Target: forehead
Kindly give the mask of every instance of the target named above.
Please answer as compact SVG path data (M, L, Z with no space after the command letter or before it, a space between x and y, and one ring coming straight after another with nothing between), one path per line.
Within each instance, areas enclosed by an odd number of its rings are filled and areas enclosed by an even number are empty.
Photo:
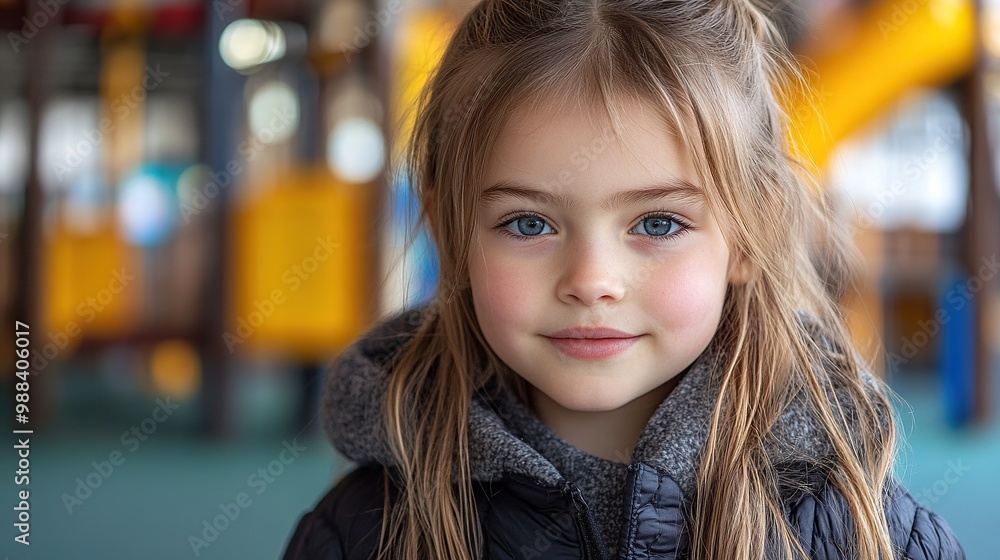
M661 112L649 102L629 98L615 105L613 114L594 103L552 101L523 106L512 114L499 136L485 168L484 187L485 202L496 199L498 194L513 193L516 189L495 189L494 186L541 185L553 198L571 205L574 201L594 197L606 198L608 194L622 193L641 187L671 187L679 195L697 194L699 189L694 164L680 137Z

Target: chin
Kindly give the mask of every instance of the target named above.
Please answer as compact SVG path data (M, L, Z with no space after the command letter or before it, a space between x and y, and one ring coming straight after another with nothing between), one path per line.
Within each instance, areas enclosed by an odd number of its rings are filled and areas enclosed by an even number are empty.
M561 406L567 409L579 412L604 412L618 409L631 401L621 395L612 393L606 390L595 388L590 390L569 393L563 392L559 394L549 396Z

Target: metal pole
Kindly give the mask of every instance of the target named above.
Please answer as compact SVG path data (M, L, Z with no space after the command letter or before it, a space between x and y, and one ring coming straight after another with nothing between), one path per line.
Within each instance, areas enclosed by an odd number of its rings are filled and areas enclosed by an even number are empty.
M232 190L238 186L236 177L230 177L227 185L219 185L218 195L206 210L209 216L205 298L201 307L200 336L203 358L203 422L209 434L217 439L231 436L233 425L233 398L231 357L223 338L229 315L226 290L230 284L227 266L229 239L228 208ZM203 101L203 159L214 173L228 176L227 166L236 156L236 136L239 131L243 78L222 61L219 51L219 43L222 32L229 23L246 16L246 2L226 2L223 9L210 9L206 11L205 41L204 48L206 95Z

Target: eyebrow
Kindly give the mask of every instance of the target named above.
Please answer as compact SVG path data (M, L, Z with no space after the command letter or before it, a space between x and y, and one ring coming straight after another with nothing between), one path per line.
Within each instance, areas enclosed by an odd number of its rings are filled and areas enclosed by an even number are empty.
M695 185L685 180L668 180L643 188L614 193L601 202L602 209L611 210L624 206L639 204L666 198L674 198L696 202L704 202L704 193ZM572 208L576 206L575 200L567 196L544 191L511 181L499 181L483 191L480 196L480 205L485 205L508 198L513 198L567 208Z

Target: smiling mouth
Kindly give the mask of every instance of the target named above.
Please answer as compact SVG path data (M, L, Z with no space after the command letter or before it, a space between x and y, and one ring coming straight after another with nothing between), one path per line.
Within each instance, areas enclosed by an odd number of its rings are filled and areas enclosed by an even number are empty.
M552 337L544 337L560 352L572 358L587 360L601 360L611 358L624 352L634 345L639 340L640 336L605 338L590 338Z

